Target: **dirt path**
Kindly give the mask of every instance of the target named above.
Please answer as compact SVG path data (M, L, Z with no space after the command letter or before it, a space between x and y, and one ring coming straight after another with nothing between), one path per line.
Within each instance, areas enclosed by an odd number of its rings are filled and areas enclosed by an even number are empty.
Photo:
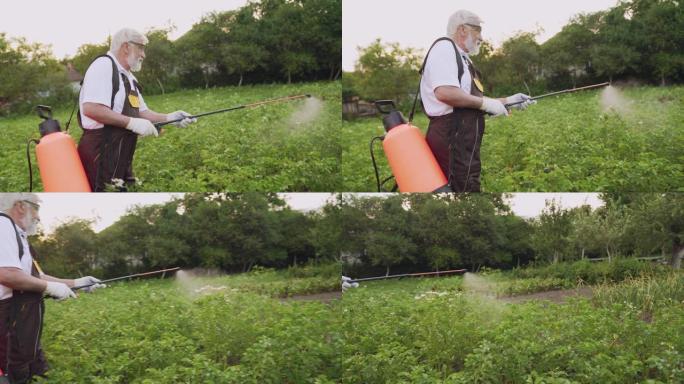
M328 303L334 300L340 299L342 296L342 291L336 291L334 292L328 292L306 295L297 295L285 298L281 298L281 301L318 301Z
M569 297L582 297L591 298L593 294L592 287L583 287L575 289L559 290L547 291L515 296L498 298L499 300L508 303L522 303L533 300L547 300L556 303L565 303Z

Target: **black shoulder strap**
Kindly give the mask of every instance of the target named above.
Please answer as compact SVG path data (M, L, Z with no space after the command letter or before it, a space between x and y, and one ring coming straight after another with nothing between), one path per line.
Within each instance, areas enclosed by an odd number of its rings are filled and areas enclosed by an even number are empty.
M16 225L11 217L4 213L0 213L0 217L4 217L8 219L11 223L14 229L18 246L19 252L19 259L20 261L23 257L24 253L23 244L22 244L20 236L16 228Z
M445 37L441 37L432 44L425 57L422 65L419 71L420 76L417 90L409 117L409 123L413 121L413 119L415 112L417 101L420 94L420 87L422 80L423 73L430 53L436 44L441 41L449 41L452 45L455 51L457 63L458 73L458 78L459 82L460 82L464 72L463 63L461 56L457 47L455 43L451 38Z
M110 103L110 108L113 109L115 96L118 92L120 87L118 73L119 73L118 68L114 60L110 55L104 54L105 55L100 55L93 59L88 67L88 68L98 59L103 57L107 58L111 61L112 67L112 93ZM77 118L79 124L83 129L80 113L80 109L79 107ZM80 97L80 90L76 101L74 110L78 106ZM72 114L67 125L67 130L71 120L73 116L73 109ZM82 91L83 80L80 83Z

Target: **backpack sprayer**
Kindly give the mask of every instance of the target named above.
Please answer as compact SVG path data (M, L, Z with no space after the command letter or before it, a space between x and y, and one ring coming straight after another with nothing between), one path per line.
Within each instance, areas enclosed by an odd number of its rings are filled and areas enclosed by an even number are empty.
M191 118L196 118L222 113L248 108L255 107L267 104L290 101L299 99L304 98L309 98L312 96L309 94L304 94L298 95L284 97L262 101L244 105L240 105L223 109L198 114L164 122L154 124L159 132L163 126L174 123L179 122L185 119Z
M32 139L28 141L26 150L29 174L29 190L32 191L32 171L31 160L29 151L31 142L36 144L36 156L45 192L91 192L89 183L78 153L76 145L72 137L65 132L61 132L60 122L52 118L52 111L51 107L39 104L36 108L37 113L44 121L39 124L39 131L41 135L41 140Z
M382 186L393 177L386 178L381 184L373 150L373 144L375 140L382 140L384 151L400 192L450 192L447 180L420 130L409 122L405 118L396 108L393 100L380 100L375 102L376 108L384 115L383 122L386 134L382 136L374 137L370 143L370 152L379 193Z
M451 192L447 180L420 130L405 119L401 112L396 110L394 102L390 100L380 100L375 102L376 107L383 116L383 124L386 131L385 135L372 138L370 144L370 153L376 179L377 189L379 193L386 182L395 177L399 192L431 192L436 193ZM372 145L377 139L383 141L383 148L393 175L385 179L381 183ZM609 86L609 82L603 83L549 93L530 98L536 100L552 96ZM506 109L529 100L514 103L505 104Z
M155 271L135 274L113 278L100 281L101 282L86 284L87 285L76 286L71 288L73 291L89 287L94 285L106 283L123 280L130 279L138 277L149 276L157 274L164 274L168 272L174 272L180 270L180 267L176 267L172 268Z

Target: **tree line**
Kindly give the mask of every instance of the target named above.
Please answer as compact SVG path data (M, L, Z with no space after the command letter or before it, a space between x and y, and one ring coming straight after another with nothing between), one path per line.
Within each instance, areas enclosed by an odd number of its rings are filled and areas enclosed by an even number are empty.
M493 194L444 195L414 194L366 198L351 196L340 197L336 205L326 206L329 212L322 220L333 222L330 226L340 228L340 238L330 245L345 263L345 271L356 275L371 272L388 274L392 271L441 270L452 268L466 268L477 271L482 266L506 269L536 263L544 264L584 259L635 256L661 256L679 269L684 248L684 196L677 194L602 195L605 206L593 210L589 205L566 209L551 199L538 217L527 219L515 215L506 203L505 196Z
M551 200L538 218L526 219L515 215L507 204L505 195L491 194L440 195L422 194L399 194L369 197L350 194L338 194L317 211L303 212L292 210L278 194L246 193L242 194L187 194L168 203L135 207L105 230L95 233L89 220L76 219L65 222L49 235L39 235L31 239L44 270L56 275L82 275L95 273L106 277L176 266L187 268L203 267L232 272L248 271L255 266L282 268L305 263L340 262L348 269L363 273L387 273L404 270L441 270L461 267L476 270L482 267L509 268L535 263L552 263L589 258L664 255L674 266L679 266L684 245L684 194L602 195L606 205L597 209L586 206L566 210Z
M608 81L632 81L651 84L681 84L684 80L684 38L680 35L684 27L684 11L677 0L626 0L607 10L577 15L554 36L542 44L538 44L535 39L539 32L520 32L507 40L496 50L490 42L484 42L478 55L473 57L474 62L483 75L486 93L499 97L521 92L537 95L548 92ZM405 106L415 93L419 69L423 61L424 52L377 40L367 47L361 48L354 72L343 73L343 91L346 99L356 96L366 100L393 99Z
M217 269L228 272L245 272L257 265L264 267L281 268L307 263L334 262L334 256L320 251L318 236L313 235L320 218L318 212L306 213L293 210L277 194L245 193L241 194L186 194L167 203L135 207L118 219L115 223L98 233L94 232L91 220L70 219L60 225L50 234L38 234L31 239L39 260L47 273L66 276L75 275L98 274L106 277L170 267Z
M171 41L169 36L175 28L157 28L146 32L149 42L142 71L136 74L146 94L171 92L179 89L263 83L323 80L336 80L341 75L341 0L261 0L249 2L237 10L209 13L178 39ZM67 77L67 65L72 64L75 70L84 75L89 64L95 57L108 51L110 38L104 39L101 44L83 44L74 56L59 60L53 57L49 48L39 43L30 44L24 38L12 38L0 32L0 105L0 113L27 112L37 103L57 103L74 99Z

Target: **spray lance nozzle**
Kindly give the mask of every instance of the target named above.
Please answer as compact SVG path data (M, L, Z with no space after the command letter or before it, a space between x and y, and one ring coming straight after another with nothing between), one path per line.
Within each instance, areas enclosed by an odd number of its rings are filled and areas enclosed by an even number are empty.
M39 117L45 120L39 124L39 130L42 137L55 132L61 132L61 128L59 122L53 118L51 106L41 105L36 106L36 111Z
M378 100L374 102L374 103L379 112L384 115L383 120L384 127L387 132L396 127L407 123L406 119L400 111L396 110L395 104L393 100Z

